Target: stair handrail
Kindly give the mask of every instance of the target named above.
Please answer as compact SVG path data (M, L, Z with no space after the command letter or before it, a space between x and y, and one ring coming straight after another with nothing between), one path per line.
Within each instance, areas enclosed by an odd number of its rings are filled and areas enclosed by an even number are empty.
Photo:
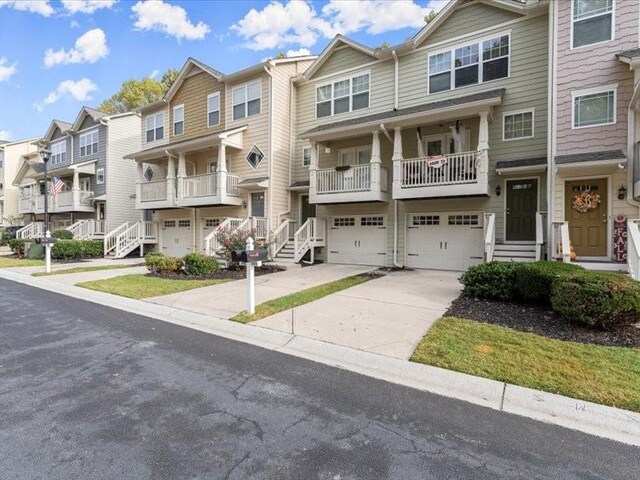
M104 255L106 255L116 248L118 236L124 231L132 225L127 221L106 234L103 239L104 251Z
M44 235L44 222L32 222L27 225L16 231L16 238L23 240L31 239L45 236Z
M627 262L629 275L635 280L640 280L640 228L638 224L640 219L630 219L627 223L628 238L627 243Z
M536 261L540 261L543 256L543 248L545 242L544 227L544 220L546 216L546 212L542 212L538 211L535 218L536 222L536 246L535 257Z
M495 227L495 219L496 217L494 213L485 214L485 224L486 226L484 243L485 241L485 261L488 262L494 261L493 260L495 249L495 242L496 238Z
M553 227L553 237L554 257L560 259L565 263L571 263L571 256L570 237L568 221L555 221L552 223Z
M115 253L115 258L121 258L125 256L128 252L127 251L131 246L140 241L140 236L141 222L137 222L132 224L117 237Z
M275 258L278 253L283 249L289 239L289 226L290 220L286 218L274 231L271 235L271 239L270 243L271 247L271 258Z
M294 233L294 262L299 263L307 252L310 248L312 252L311 264L314 260L313 255L316 224L316 217L309 217L301 227Z
M220 249L220 245L217 240L217 236L219 232L230 227L232 227L232 231L238 230L234 227L233 229L232 224L237 222L241 225L245 220L239 218L231 217L227 217L204 238L205 255L210 256Z

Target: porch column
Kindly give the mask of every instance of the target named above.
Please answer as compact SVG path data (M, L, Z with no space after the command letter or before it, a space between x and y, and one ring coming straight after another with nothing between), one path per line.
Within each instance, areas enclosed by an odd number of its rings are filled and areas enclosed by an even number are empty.
M136 200L137 208L140 208L141 202L141 193L142 185L144 181L144 175L143 166L142 162L138 161L136 163L137 172L136 191Z
M173 155L168 155L167 170L166 178L167 186L167 200L174 202L176 195L176 178L175 161Z
M402 165L403 157L402 134L402 127L395 127L394 132L393 154L392 158L393 164L393 186L394 192L399 192L402 187Z
M371 191L380 191L381 185L381 160L380 143L379 130L372 131L372 133L371 165L370 166L371 172L370 183L371 181L370 188Z
M318 142L311 142L310 149L309 182L310 180L309 189L309 200L314 203L316 198L317 192L317 180L318 160Z
M77 168L73 170L72 196L73 206L78 206L80 203L80 187L79 172Z
M489 112L485 111L480 113L479 132L479 140L478 144L476 165L477 171L477 180L480 185L485 185L488 193L488 181L489 159L488 153L489 151L489 127L488 122Z
M222 203L227 195L227 176L226 153L226 144L223 142L221 142L219 147L218 154L217 173L216 177L217 191Z
M179 200L184 198L185 193L185 189L184 180L186 176L186 155L183 153L179 153L178 160L177 183L177 197Z

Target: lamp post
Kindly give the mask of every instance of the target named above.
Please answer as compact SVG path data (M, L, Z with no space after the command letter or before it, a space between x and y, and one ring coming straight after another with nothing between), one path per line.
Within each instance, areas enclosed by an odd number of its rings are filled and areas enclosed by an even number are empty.
M39 150L39 152L44 164L44 180L45 184L44 201L44 217L45 243L45 267L46 273L51 273L51 244L49 240L51 236L49 228L48 201L49 192L48 183L48 177L47 166L52 152L44 147Z

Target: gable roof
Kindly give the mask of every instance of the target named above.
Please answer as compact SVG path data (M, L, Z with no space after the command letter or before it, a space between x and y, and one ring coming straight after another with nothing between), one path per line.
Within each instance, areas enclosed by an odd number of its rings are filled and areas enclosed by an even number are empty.
M377 56L376 50L348 38L338 33L303 74L304 78L310 78L328 59L334 50L342 46L348 46L354 49L370 56L376 60Z
M56 128L60 129L61 133L65 133L73 127L71 123L53 119L43 139L45 141L50 141Z
M222 81L225 75L209 66L189 56L179 73L178 76L162 99L167 102L173 97L191 70L194 66L214 77L217 81Z
M90 116L94 122L98 122L101 119L107 116L108 114L86 106L83 106L80 111L75 121L71 127L71 131L77 131L80 127L86 116Z

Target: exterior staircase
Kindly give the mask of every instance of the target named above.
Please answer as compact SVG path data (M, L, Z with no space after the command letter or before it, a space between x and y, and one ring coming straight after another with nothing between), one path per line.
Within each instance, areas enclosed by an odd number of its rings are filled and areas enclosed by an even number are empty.
M501 262L536 262L536 243L510 243L508 244L495 244L493 258L494 261Z
M41 238L45 236L44 227L44 222L33 222L20 229L16 231L16 238L23 240L35 239L36 238Z
M144 250L144 244L150 244L157 243L157 233L158 227L156 222L142 221L137 222L126 222L104 236L104 254L106 258L124 258L135 250L140 248L140 256L143 256Z
M291 263L291 264L295 263L295 244L293 238L289 238L284 245L275 256L274 259L277 263Z

